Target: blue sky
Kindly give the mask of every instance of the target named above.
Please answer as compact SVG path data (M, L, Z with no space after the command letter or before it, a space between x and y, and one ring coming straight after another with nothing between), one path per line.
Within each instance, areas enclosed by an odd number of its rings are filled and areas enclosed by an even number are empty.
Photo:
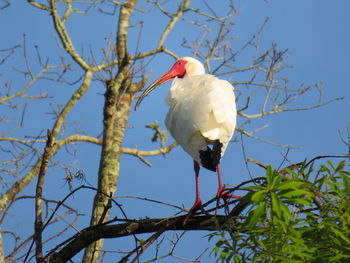
M298 87L302 84L322 83L324 100L345 96L344 100L338 101L314 110L282 113L277 116L266 117L256 122L252 127L269 126L257 135L277 143L301 147L289 151L288 158L295 163L322 154L344 154L347 150L340 140L338 130L345 134L350 120L349 116L350 51L349 18L350 2L345 0L332 1L320 0L301 1L272 0L267 3L261 0L242 1L234 1L239 12L233 20L235 24L232 34L237 38L233 43L237 47L249 39L261 25L265 18L269 16L269 21L265 28L262 41L262 49L267 48L276 42L280 50L288 49L288 64L293 66L281 74L288 79L290 87ZM132 195L150 198L180 205L190 208L194 199L194 179L191 159L179 146L166 158L160 156L147 159L153 164L151 169L132 156L122 156L121 174L118 184L118 195ZM34 45L38 45L45 57L58 51L56 40L57 36L52 32L52 22L47 14L37 10L26 3L16 2L0 12L0 35L5 36L0 39L0 49L22 42L22 34L26 33L28 52L31 59L35 60ZM170 84L165 84L154 92L144 100L139 111L131 113L124 143L125 147L137 147L141 149L154 149L159 146L150 142L151 132L143 128L144 124L157 121L164 127L163 121L167 111L164 100ZM84 53L89 53L90 46L98 58L105 45L104 38L112 34L116 27L116 16L106 16L96 13L93 22L83 16L74 15L68 27L77 48L84 47ZM28 112L36 117L25 117L25 128L14 132L11 136L37 135L53 125L52 116L46 114L52 105L65 103L74 88L61 84L40 83L31 91L33 95L46 90L54 98L37 103L28 104ZM93 136L99 135L102 128L101 122L104 88L95 82L92 88L70 116L69 120L77 121L79 128ZM245 166L240 142L235 142L230 144L222 162L222 170L225 184L234 185L250 178ZM67 157L65 152L58 154L54 159L65 164L72 163L83 170L89 182L95 186L98 166L99 147L91 145L81 146L76 157ZM282 162L285 149L244 137L244 145L247 156L277 167ZM162 206L128 199L119 199L130 218L171 216L176 211ZM133 19L136 25L141 18L146 21L144 34L140 48L144 50L154 47L158 34L164 28L165 17L149 17L145 14L137 14ZM193 259L208 246L205 232L188 234L176 251L177 255ZM30 234L32 230L32 223L23 224L17 219L31 214L34 204L28 201L16 204L4 225L3 230L7 227L14 227ZM62 168L54 168L49 173L44 194L49 198L63 198L68 189L64 184ZM192 28L180 22L165 44L180 56L192 55L188 51L180 47L183 35L191 36ZM208 170L201 169L201 191L203 201L213 198L217 189L216 175ZM91 193L83 192L72 199L71 204L78 207L87 214L77 225L82 228L87 225L92 199ZM167 56L161 55L146 68L153 71L150 82L158 77L171 67L173 60ZM0 65L0 86L16 75ZM23 69L23 58L18 54L9 63ZM317 99L314 94L302 100L301 105L313 104ZM262 176L264 171L251 165L255 176ZM9 116L17 113L2 106L1 111ZM14 86L21 86L27 80L21 79L14 79ZM207 251L202 262L214 261ZM216 11L222 13L226 11L225 6L216 6ZM33 195L34 183L24 192ZM109 248L121 246L121 242L115 243L109 242ZM51 62L56 63L60 60L53 56ZM135 46L135 41L130 40L130 47ZM238 125L242 124L243 118L238 118ZM171 262L184 262L173 258ZM245 103L238 101L239 108ZM10 126L0 125L5 130ZM33 69L38 66L33 61ZM244 63L244 56L239 63ZM71 74L72 80L77 77Z

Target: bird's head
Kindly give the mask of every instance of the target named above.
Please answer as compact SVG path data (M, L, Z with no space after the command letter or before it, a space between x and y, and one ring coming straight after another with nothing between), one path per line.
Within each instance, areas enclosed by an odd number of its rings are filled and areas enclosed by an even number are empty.
M145 97L154 89L158 86L177 77L179 78L183 78L196 75L204 74L205 72L204 66L196 59L195 59L191 57L184 57L176 61L169 71L160 77L152 83L150 85L148 88L146 88L137 101L135 106L135 110L137 110L139 106L139 105L143 99Z

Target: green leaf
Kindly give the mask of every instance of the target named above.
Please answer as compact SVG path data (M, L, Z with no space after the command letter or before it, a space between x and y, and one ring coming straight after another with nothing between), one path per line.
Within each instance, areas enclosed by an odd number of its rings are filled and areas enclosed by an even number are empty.
M310 191L307 189L298 189L294 190L288 189L289 190L285 190L278 193L279 197L284 198L291 199L289 198L297 197L301 197L299 196L310 194Z
M281 209L283 217L282 219L287 220L292 217L291 216L290 208L286 205L280 200L279 201L280 209Z
M275 188L276 190L280 190L293 189L299 188L304 185L305 185L305 182L298 181L294 180L289 180L285 181L281 183L277 186Z
M156 142L160 141L161 147L164 147L165 143L167 139L167 131L161 131L160 127L157 121L153 122L155 123L149 123L145 125L145 127L150 129L154 131L154 133L151 139L152 142Z
M339 230L334 227L331 227L332 232L334 233L349 245L350 245L350 239L343 234L342 231Z
M292 175L293 177L297 177L297 173L294 171L288 168L284 168L282 171L282 173Z
M267 188L262 186L256 185L252 185L254 186L248 186L240 188L240 189L244 190L253 191L257 191L264 190Z
M343 171L340 173L344 173L342 174L346 175L350 176L350 171Z
M278 173L274 173L274 175L271 185L268 187L271 189L275 189L275 187L277 187L279 185L283 178L282 176L277 174Z
M327 160L327 162L332 169L335 170L335 168L333 164L330 160Z
M321 165L320 172L327 172L329 175L331 173L330 169L326 166L325 165Z
M280 204L280 201L277 196L274 192L271 192L272 209L272 213L273 212L276 214L278 218L282 218L282 212Z
M312 204L312 198L310 197L306 198L301 198L293 199L294 202L299 204L301 205L308 206Z
M221 239L220 240L216 242L216 245L214 249L214 253L217 255L219 252L224 243L224 241L225 240Z
M270 185L272 184L274 171L270 165L269 165L266 170L267 185L270 189Z
M252 203L253 201L253 204L257 204L265 199L266 199L266 194L267 194L266 190L261 190L263 191L259 191L254 193L253 194L251 198Z
M264 218L265 216L265 212L267 204L266 201L264 201L259 204L257 208L251 211L250 212L246 221L247 228L250 230L251 230L256 226L260 219Z
M266 181L259 185L253 185L246 188L249 192L245 197L248 205L250 201L250 209L248 213L243 211L242 216L247 215L247 219L237 226L234 233L230 233L231 240L227 239L218 251L217 260L222 263L231 262L239 263L248 262L273 262L277 263L304 262L350 262L350 171L343 171L348 168L348 161L339 163L326 162L317 169L311 164L306 167L298 167L296 179L287 179L271 167L266 168Z
M345 165L345 161L344 160L340 162L339 162L338 166L333 170L335 171L333 172L338 173L344 169Z
M157 121L153 123L151 123L145 124L145 127L156 131L159 129L160 129L160 127Z

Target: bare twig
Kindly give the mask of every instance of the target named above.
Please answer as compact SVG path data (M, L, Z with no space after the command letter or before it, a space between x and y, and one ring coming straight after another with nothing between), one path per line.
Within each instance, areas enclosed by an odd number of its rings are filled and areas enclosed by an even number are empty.
M49 66L47 66L41 70L37 75L33 77L27 85L20 91L12 95L3 97L0 97L0 104L1 104L7 101L14 99L14 98L23 96L26 91L44 74L49 68L53 68Z
M35 218L35 233L34 238L36 245L36 251L35 255L36 255L37 262L44 262L42 251L42 231L43 227L42 214L42 194L44 181L48 163L52 155L52 148L54 144L54 140L49 129L47 132L47 140L40 167L37 184L36 189Z

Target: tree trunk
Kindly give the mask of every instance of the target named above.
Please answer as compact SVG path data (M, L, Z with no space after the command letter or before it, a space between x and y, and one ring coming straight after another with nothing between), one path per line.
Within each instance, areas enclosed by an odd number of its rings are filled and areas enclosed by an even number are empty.
M128 91L128 87L124 87L127 74L128 66L124 66L117 75L112 85L108 87L105 94L104 117L103 123L104 125L102 150L101 155L98 177L98 186L99 194L97 192L94 200L91 220L90 225L94 225L105 222L109 217L110 212L109 205L109 197L111 197L115 194L117 187L116 183L117 183L119 177L120 161L120 155L125 129L129 114L131 103L134 95ZM88 247L85 251L83 261L84 263L91 262L98 262L101 248L103 244L103 240L99 240Z
M90 225L95 225L108 220L110 212L109 205L109 198L115 194L117 188L116 184L119 178L120 160L121 149L126 125L134 92L132 91L132 80L129 74L131 60L128 58L127 43L128 31L131 14L138 0L129 0L122 5L120 9L116 46L119 63L119 69L113 81L109 86L107 83L107 90L105 94L104 116L103 125L104 126L102 150L98 176L98 187L99 193L96 194L94 201L92 215ZM99 240L86 248L82 263L97 263L100 256L100 252L103 244L103 240Z

